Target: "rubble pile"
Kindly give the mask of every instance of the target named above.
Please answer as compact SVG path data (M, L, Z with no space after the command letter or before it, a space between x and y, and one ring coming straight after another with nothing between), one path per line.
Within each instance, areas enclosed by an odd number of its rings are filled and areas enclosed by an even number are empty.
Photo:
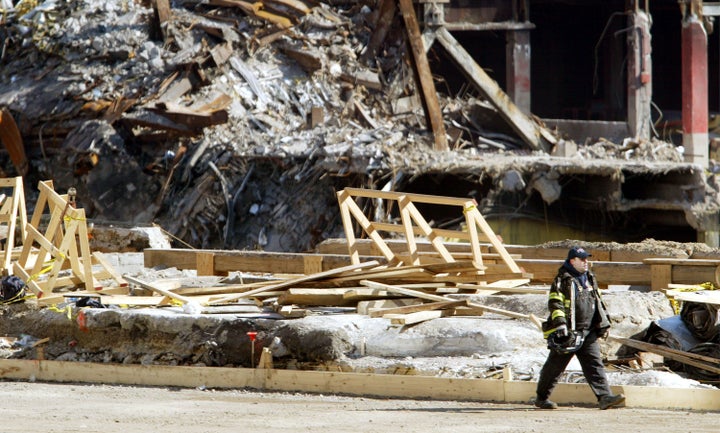
M402 22L393 23L381 46L368 50L378 13L376 1L342 2L260 2L263 14L241 2L180 0L169 4L169 14L158 14L149 2L80 0L39 2L4 0L0 81L0 104L13 114L22 133L29 162L28 185L53 178L59 191L76 186L79 202L96 221L132 224L156 222L184 243L201 248L236 248L305 251L322 239L341 234L334 192L345 186L384 186L398 170L407 174L470 165L489 157L532 155L488 103L467 89L452 95L438 84L440 103L454 152L434 152L409 62ZM654 143L602 143L581 150L580 157L678 161L679 153L671 145ZM12 174L14 168L6 161L5 174Z

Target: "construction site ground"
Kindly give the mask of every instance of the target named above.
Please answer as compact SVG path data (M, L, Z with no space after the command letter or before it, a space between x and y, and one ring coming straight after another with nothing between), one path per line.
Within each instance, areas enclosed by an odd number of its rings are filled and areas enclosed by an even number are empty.
M385 399L287 393L262 393L249 390L226 390L12 382L3 382L0 387L0 395L7 404L3 410L5 421L1 430L8 433L28 431L122 433L133 431L204 433L242 432L329 432L340 433L401 431L410 433L443 432L568 432L572 431L642 433L715 432L720 421L720 413L621 408L603 411L591 406L563 406L557 411L541 411L528 404L500 404L454 401Z

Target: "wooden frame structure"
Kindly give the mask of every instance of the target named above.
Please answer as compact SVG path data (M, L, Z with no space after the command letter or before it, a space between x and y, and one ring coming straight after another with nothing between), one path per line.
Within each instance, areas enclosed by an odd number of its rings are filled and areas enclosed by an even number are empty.
M436 253L444 262L451 263L457 260L443 243L444 238L459 239L468 241L472 259L479 275L487 273L488 267L484 265L481 251L480 242L489 242L498 254L505 268L503 278L511 278L508 274L522 276L522 271L477 208L477 203L472 199L392 192L353 188L346 188L337 193L341 214L352 264L360 263L359 249L353 226L353 217L390 264L408 261L410 265L421 265L421 257L415 236L421 235L428 239ZM432 228L415 205L416 203L459 207L464 215L467 231ZM397 204L401 220L400 224L389 223L369 220L354 199L358 197L377 200L386 200ZM380 232L391 232L403 234L406 242L408 259L404 260L390 248L382 236Z
M40 193L30 223L26 225L24 243L18 259L13 265L14 274L22 278L38 298L42 297L46 291L51 292L55 287L70 286L83 286L87 290L101 288L96 278L113 277L121 284L127 284L115 274L102 257L91 253L88 238L88 233L84 209L75 207L75 199L66 195L60 195L54 190L52 180L38 182ZM41 221L47 210L50 217L46 227L41 230ZM60 272L67 268L66 260L72 272L70 276L60 276ZM104 269L93 275L93 260Z
M11 262L15 246L15 233L19 223L20 241L24 244L27 221L27 215L24 192L22 177L18 177L11 178L4 178L0 179L0 190L12 189L12 193L9 196L5 193L5 198L0 207L0 225L7 225L7 234L2 255L2 267L4 275L10 274L12 270Z

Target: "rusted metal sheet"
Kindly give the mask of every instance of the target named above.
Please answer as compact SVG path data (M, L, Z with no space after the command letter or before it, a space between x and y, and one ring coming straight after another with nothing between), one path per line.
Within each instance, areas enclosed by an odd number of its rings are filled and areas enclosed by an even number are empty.
M444 6L445 23L456 23L477 24L491 22L510 21L513 17L513 4L515 0L510 1L504 0L498 0L488 1L486 0L481 2L451 1Z
M499 86L474 60L469 54L445 28L440 28L435 32L436 38L453 58L467 78L478 88L493 105L504 119L508 121L510 125L525 143L533 149L548 152L557 140L550 132L535 123L516 106L508 96Z
M27 174L29 166L25 152L23 141L20 132L14 119L10 112L5 107L0 112L0 141L7 150L13 164L19 175L23 176Z
M529 5L528 0L500 0L477 2L443 0L445 1L425 0L417 1L424 4L424 16L425 24L431 26L443 26L452 31L477 31L530 30L536 28L528 19L529 13Z
M404 20L410 44L414 59L414 64L425 103L426 115L435 139L434 149L442 151L448 150L448 144L445 129L437 95L433 81L432 75L426 55L424 45L415 13L413 7L412 0L398 0L398 4Z

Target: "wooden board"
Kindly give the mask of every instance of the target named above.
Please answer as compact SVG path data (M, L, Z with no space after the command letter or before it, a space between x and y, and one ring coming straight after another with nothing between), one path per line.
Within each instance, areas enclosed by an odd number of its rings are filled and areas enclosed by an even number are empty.
M115 364L36 360L0 359L0 378L7 380L34 380L50 382L67 382L196 388L201 387L227 389L240 389L249 388L268 391L323 393L373 397L526 403L534 396L537 383L533 381L522 381L378 374L219 367L199 367ZM720 411L720 389L714 388L707 389L667 388L623 385L610 387L613 392L626 394L625 407L657 409L687 409L701 411ZM586 383L559 383L553 391L553 400L563 404L597 405L597 400Z
M358 302L344 297L346 289L335 289L289 288L280 295L277 300L279 305L290 305L295 304L299 305L320 306L353 306Z
M406 295L434 301L441 301L454 300L451 298L425 293L414 290L406 289L402 287L389 285L367 280L363 280L360 284L375 288L380 288ZM486 311L520 319L530 319L529 315L524 314L501 309L482 305L478 303L469 301L468 306L480 308L486 310Z
M362 314L369 315L371 311L378 309L385 309L413 305L418 305L422 304L422 300L415 298L398 298L396 299L361 301L357 303L357 310L358 314Z
M399 315L408 314L425 311L429 311L441 309L445 309L462 306L467 306L468 304L467 300L448 300L446 301L441 301L402 306L390 308L372 308L368 309L368 315L371 317L382 317L388 314L395 314Z
M307 270L306 256L318 257L311 260L321 261L322 270L326 271L349 265L351 261L347 254L347 249L341 254L318 254L284 253L256 251L199 250L187 249L158 249L148 248L143 251L144 257L144 266L150 268L160 266L175 267L179 269L196 269L197 263L197 254L208 253L213 255L213 272L252 272L280 274L305 274ZM363 255L359 258L363 262L375 260L381 263L385 260L377 255L370 257Z
M258 293L290 287L299 283L318 280L347 272L360 270L374 267L379 264L376 260L356 265L351 265L344 267L307 276L297 278L270 285L239 294L230 295L211 301L211 304L218 304L236 301L238 299L249 297Z
M676 291L672 292L672 296L675 300L682 301L711 304L716 305L720 305L720 291L716 290L711 291L705 290L704 291L688 292L678 292Z
M217 271L236 271L302 274L305 270L305 254L273 253L264 253L241 251L215 252L215 266ZM591 261L592 268L602 285L628 285L651 286L651 263L658 263L653 261L641 262L623 262ZM674 263L672 270L672 283L696 284L708 281L717 282L715 261L688 261L672 259ZM196 251L176 249L145 249L145 267L153 267L161 265L183 269L193 269L196 265ZM549 284L555 276L564 260L533 259L523 258L514 260L525 273L532 275L531 282ZM346 251L345 255L322 254L322 266L325 271L330 266L346 266L351 263ZM498 269L493 263L485 263L486 268L485 273L493 275L494 279L515 279L510 277L505 278L496 273ZM362 259L384 260L381 256L363 256ZM390 246L395 245L389 241Z

